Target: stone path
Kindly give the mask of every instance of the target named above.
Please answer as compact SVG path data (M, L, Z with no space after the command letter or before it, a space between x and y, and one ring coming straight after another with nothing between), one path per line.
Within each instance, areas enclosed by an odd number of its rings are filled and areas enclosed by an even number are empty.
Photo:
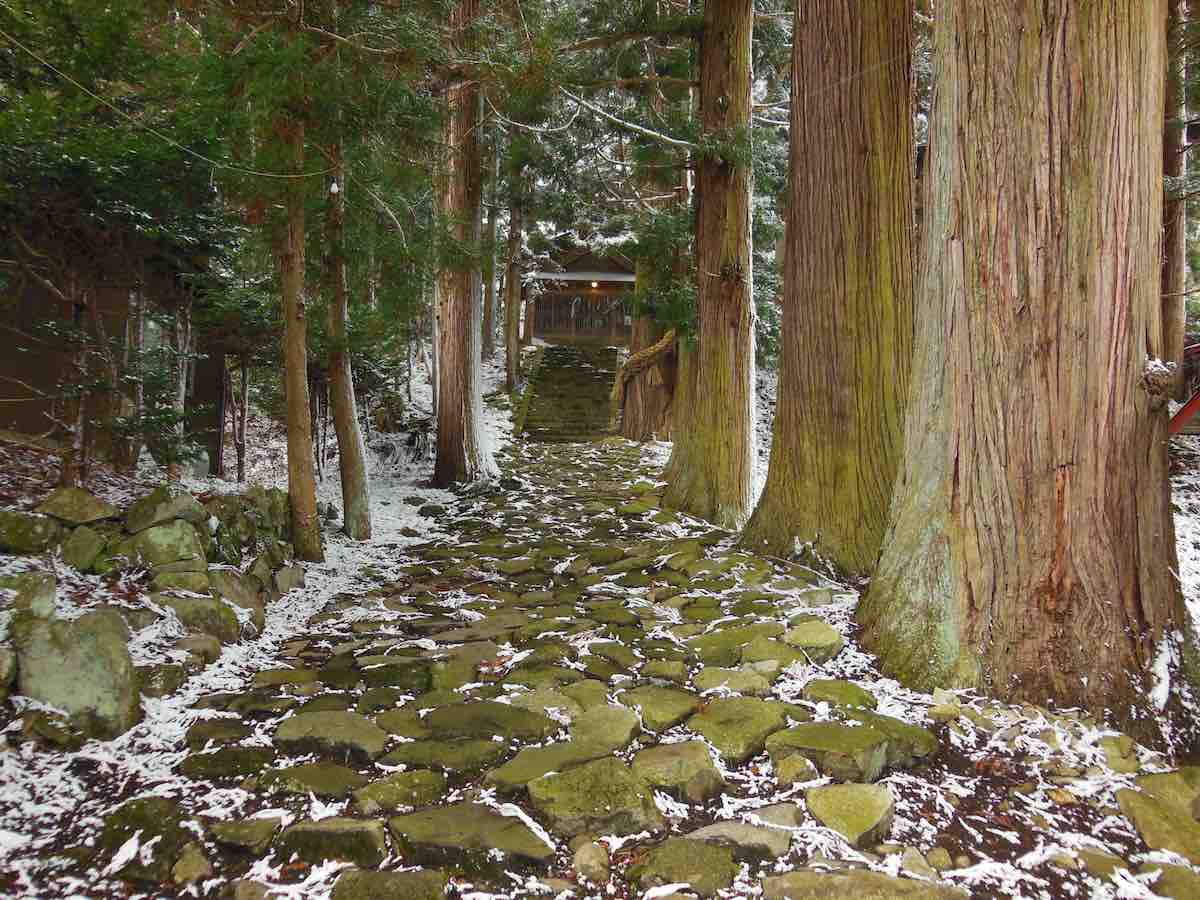
M384 898L586 896L826 898L967 897L973 869L995 859L1012 890L975 889L973 896L1020 896L1024 877L1039 887L1028 896L1085 896L1095 872L1126 864L1110 855L1056 869L1050 851L1020 869L1013 861L1037 849L1027 829L1047 793L1096 774L1065 767L1042 774L1009 766L986 779L965 748L983 747L1005 727L1016 745L1027 727L998 709L983 715L948 695L939 706L871 678L870 662L847 641L852 594L811 569L738 551L730 535L660 508L662 454L613 439L565 442L598 426L571 412L559 426L539 399L555 388L563 402L605 394L602 376L559 377L582 356L550 348L540 370L526 429L548 441L520 441L502 451L503 479L488 493L463 496L453 508L433 511L455 538L407 548L400 577L331 602L242 689L200 697L178 771L196 786L185 799L138 796L101 821L74 823L61 852L88 896L171 896ZM1078 831L1144 849L1123 819L1113 819L1111 784L1070 808ZM1058 741L1088 740L1094 726L1052 717L1037 723ZM1161 845L1193 862L1195 824L1178 821ZM199 798L223 796L233 813L202 815ZM1126 790L1132 813L1163 821L1137 804L1158 801ZM1166 866L1188 891L1198 880L1185 866ZM1200 790L1181 774L1158 791ZM1057 826L1044 818L1043 850Z

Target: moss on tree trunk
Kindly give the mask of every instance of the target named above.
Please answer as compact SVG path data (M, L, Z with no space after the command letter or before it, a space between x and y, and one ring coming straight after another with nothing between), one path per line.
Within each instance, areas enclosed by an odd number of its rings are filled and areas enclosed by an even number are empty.
M751 118L751 40L754 10L751 0L711 0L706 4L700 54L700 100L702 139L707 145L697 158L697 218L696 259L698 276L696 346L693 361L694 390L687 405L675 407L687 413L675 419L675 444L667 470L666 504L734 529L745 523L751 501L754 457L754 319L750 215L749 129Z
M865 574L877 560L903 441L903 423L913 339L912 266L913 195L910 68L912 11L910 0L798 0L795 11L793 85L831 83L832 90L795 92L791 110L791 148L779 390L769 473L763 496L745 531L745 543L761 551L788 556L799 539L845 572ZM855 77L861 71L873 72L870 78Z
M1160 714L1150 697L1158 654L1172 654L1173 702L1183 681L1195 684L1194 643L1175 575L1176 557L1166 475L1165 398L1146 387L1146 361L1163 353L1159 296L1164 42L1162 0L1084 4L1020 0L1000 5L951 0L938 6L930 194L917 297L917 335L903 465L877 572L859 608L865 646L879 654L884 671L915 687L972 686L1007 700L1084 707L1147 741L1158 737Z

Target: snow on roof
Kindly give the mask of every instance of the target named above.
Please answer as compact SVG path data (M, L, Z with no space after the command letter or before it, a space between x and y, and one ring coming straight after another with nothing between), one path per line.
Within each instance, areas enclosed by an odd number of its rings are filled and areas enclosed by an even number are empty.
M577 282L588 282L593 281L635 283L637 277L632 273L617 271L572 271L568 272L542 271L531 272L527 277L534 280Z

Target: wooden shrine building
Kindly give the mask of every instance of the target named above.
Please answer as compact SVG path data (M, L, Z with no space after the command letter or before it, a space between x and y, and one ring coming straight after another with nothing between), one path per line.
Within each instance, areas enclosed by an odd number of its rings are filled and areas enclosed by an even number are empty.
M579 249L556 258L562 270L533 271L527 280L525 290L526 322L532 322L531 336L551 342L602 341L614 344L629 344L632 320L623 300L633 291L636 279L632 262L619 254L601 255ZM534 281L540 290L530 290L529 283Z

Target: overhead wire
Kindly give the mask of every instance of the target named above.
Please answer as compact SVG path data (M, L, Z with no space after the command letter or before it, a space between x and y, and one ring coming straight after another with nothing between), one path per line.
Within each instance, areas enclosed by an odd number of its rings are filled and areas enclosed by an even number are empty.
M56 76L126 120L135 127L150 134L186 154L217 168L252 176L288 180L304 179L331 174L333 168L294 173L273 172L249 168L213 159L188 147L166 134L138 120L51 63L42 56L0 28L0 37L24 52Z

